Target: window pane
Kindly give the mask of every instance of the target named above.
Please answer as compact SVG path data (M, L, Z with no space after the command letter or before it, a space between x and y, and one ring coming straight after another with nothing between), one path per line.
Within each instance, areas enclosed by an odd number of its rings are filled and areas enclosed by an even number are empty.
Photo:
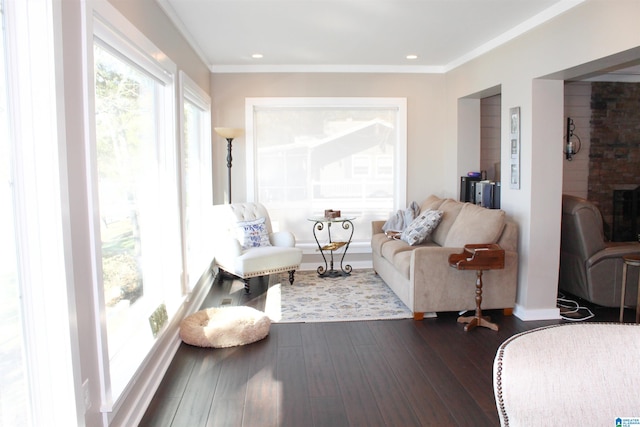
M255 167L256 174L255 178L257 199L268 206L272 218L281 228L293 231L299 243L313 243L312 227L306 222L299 219L315 216L322 216L326 209L340 210L343 216L356 216L353 241L365 241L369 239L369 229L366 225L373 219L385 219L394 208L395 170L398 141L398 108L369 106L357 107L341 107L337 102L335 106L256 107L254 114L254 138L256 146Z
M200 152L203 142L202 122L204 112L191 102L184 101L184 178L185 182L183 196L185 200L185 214L186 246L187 254L186 258L189 281L188 285L191 290L206 267L202 261L203 255L203 249L202 240L204 236L203 231L203 209L205 202L203 188L203 179L207 179L201 167L201 163L204 153Z
M154 329L152 316L166 317L154 312L163 305L167 310L164 314L170 318L178 304L180 295L179 264L179 242L171 240L177 227L170 205L177 206L176 200L170 197L175 193L166 183L175 185L175 171L173 178L167 179L172 173L171 156L167 156L161 135L164 99L162 95L163 86L149 75L96 44L95 48L96 132L96 147L100 220L102 273L112 387L117 395L146 355L158 331Z
M7 81L5 73L5 53L4 32L0 30L0 242L0 320L0 347L2 351L0 362L0 425L26 426L31 425L30 416L29 397L25 366L25 353L23 336L20 287L17 266L17 242L16 238L12 181L11 146L12 141L9 130L9 117L7 93Z

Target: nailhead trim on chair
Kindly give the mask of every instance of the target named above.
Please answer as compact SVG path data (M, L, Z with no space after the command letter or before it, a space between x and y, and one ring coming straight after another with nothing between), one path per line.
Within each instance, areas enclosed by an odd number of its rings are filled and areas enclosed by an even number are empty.
M281 272L285 272L293 270L296 270L301 266L297 265L293 265L295 266L291 266L274 269L263 270L258 272L254 272L246 275L240 276L241 275L237 275L242 278L248 278L262 276Z

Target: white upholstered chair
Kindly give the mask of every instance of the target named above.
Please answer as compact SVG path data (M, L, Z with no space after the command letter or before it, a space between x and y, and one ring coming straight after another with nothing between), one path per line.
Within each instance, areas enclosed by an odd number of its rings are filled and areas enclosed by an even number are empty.
M640 324L581 322L547 326L521 333L508 338L498 349L493 364L493 387L501 426L584 426L631 425L623 422L623 417L639 417L640 399Z
M289 273L289 283L293 284L295 271L299 268L302 257L302 250L295 247L295 237L291 232L285 231L273 232L268 212L263 204L251 202L244 202L213 206L214 252L214 265L222 270L243 280L245 284L245 292L249 292L249 279L285 271Z

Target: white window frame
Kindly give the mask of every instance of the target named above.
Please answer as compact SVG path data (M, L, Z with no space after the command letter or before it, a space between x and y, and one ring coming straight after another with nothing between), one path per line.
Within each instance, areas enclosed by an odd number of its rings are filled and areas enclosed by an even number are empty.
M74 309L74 284L65 255L69 253L70 230L66 214L69 200L63 188L66 176L64 112L62 87L59 83L62 57L61 18L60 2L49 0L37 1L5 1L5 24L8 62L7 69L10 110L14 196L18 266L23 308L23 328L25 337L26 369L29 383L31 420L34 425L75 425L83 423L82 413L77 400L76 380L80 378L80 369L77 330L69 318Z
M204 91L184 72L179 71L179 93L178 122L180 147L181 205L181 223L183 267L183 290L186 295L193 290L203 272L211 265L213 249L211 233L207 226L211 225L207 217L213 202L211 130L211 97ZM199 214L201 218L200 224L204 228L199 232L200 239L197 243L199 250L194 265L189 262L188 257L187 240L189 236L187 232L186 216L186 162L184 125L185 121L184 114L184 106L187 101L193 104L202 111L200 127L200 134L202 138L199 142L199 167L200 175Z
M93 43L94 37L113 54L123 56L128 62L132 60L141 66L145 71L164 83L165 110L159 112L164 119L167 127L157 135L169 139L157 145L162 149L172 147L172 152L160 153L166 169L173 169L173 175L178 178L178 167L175 126L176 116L175 87L178 67L148 39L107 2L92 2L90 20L88 24L89 44L86 52L89 71L87 88L90 110L87 119L90 134L87 143L86 149L89 154L90 164L87 174L90 183L89 208L91 212L98 213L98 184L95 148L96 144L95 121L93 117L95 113L93 73ZM111 412L122 403L119 398L126 395L129 388L134 384L139 373L139 365L131 378L113 378L110 367L105 310L104 289L102 280L100 227L98 218L92 218L93 222L90 233L91 245L96 262L93 279L96 290L94 294L94 310L98 315L96 319L96 331L98 338L98 344L101 411L105 413ZM176 219L169 222L179 225L178 187L173 183L167 183L167 191L175 191L175 204L165 206ZM179 226L174 230L167 226L167 233L180 234ZM178 246L175 250L175 257L181 260L180 249ZM181 281L177 278L176 285L182 291ZM184 299L174 303L180 306ZM127 52L126 57L120 52Z

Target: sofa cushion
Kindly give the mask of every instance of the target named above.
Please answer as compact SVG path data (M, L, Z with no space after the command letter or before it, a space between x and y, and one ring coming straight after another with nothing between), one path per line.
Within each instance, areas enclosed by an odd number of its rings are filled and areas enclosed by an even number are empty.
M395 239L391 239L383 245L382 244L381 253L382 257L392 262L396 254L400 252L406 251L410 251L414 248L404 241Z
M442 211L436 210L428 210L418 215L403 231L400 238L411 246L414 246L421 243L429 238L440 222L442 217Z
M443 215L439 225L434 231L432 235L432 241L443 247L449 231L464 204L464 203L451 199L445 199L438 208L438 210L442 211Z
M424 212L428 210L435 210L439 208L439 206L446 200L434 195L431 195L425 199L420 207L420 212Z
M402 276L408 280L410 277L410 272L412 251L402 251L397 253L393 260L393 264L395 268Z
M372 252L374 253L381 254L382 252L382 246L391 240L386 234L382 233L377 233L372 236L371 241Z
M465 203L448 233L443 246L448 247L462 247L466 244L492 243L496 243L501 234L505 224L505 212L498 209L489 209L468 203Z

